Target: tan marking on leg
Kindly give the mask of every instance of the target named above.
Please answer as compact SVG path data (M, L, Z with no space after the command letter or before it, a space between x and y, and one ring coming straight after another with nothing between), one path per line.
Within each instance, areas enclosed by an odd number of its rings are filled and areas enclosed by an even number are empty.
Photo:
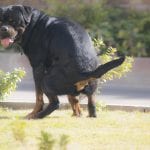
M39 94L37 92L36 97L36 103L34 107L33 111L26 116L27 119L34 119L36 114L42 110L44 104L43 97L43 93Z
M73 116L79 116L77 117L81 116L81 110L80 105L78 99L75 98L77 97L70 95L68 95L68 99L71 105L73 112Z
M80 91L84 89L86 85L87 86L89 83L90 82L94 80L95 80L95 78L91 78L86 80L85 80L77 82L76 84L75 82L75 85L77 89L77 91Z

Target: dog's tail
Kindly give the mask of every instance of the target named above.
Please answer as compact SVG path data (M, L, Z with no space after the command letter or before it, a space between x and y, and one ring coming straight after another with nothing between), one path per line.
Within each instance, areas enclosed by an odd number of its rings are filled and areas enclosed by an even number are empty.
M82 80L87 80L91 78L99 78L109 71L110 70L116 67L117 67L123 63L125 59L124 55L123 57L118 58L120 59L113 60L109 62L99 66L95 71L88 72L84 73L82 73Z

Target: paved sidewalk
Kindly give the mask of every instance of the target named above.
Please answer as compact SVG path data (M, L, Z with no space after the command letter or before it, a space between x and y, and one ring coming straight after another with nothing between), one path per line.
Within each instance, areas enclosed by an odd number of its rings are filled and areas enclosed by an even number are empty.
M110 94L108 89L104 89L101 95L97 95L95 96L97 101L103 101L108 105L115 105L138 106L145 106L150 107L150 98L149 100L150 93L148 96L148 94L142 97L141 93L137 93L137 96L133 95L135 94L127 93L127 95L126 95L119 93L117 95L117 89L115 92L115 90ZM17 91L12 93L10 97L9 97L4 101L9 102L19 102L24 103L22 102L34 103L35 101L35 95L34 90L29 90L31 91ZM79 98L80 98L80 103L82 104L86 104L87 102L87 101L86 97L81 95ZM59 96L60 102L61 103L68 103L66 96ZM45 102L48 102L47 98L45 95L44 98Z
M137 88L134 92L130 89L117 89L113 88L110 90L107 86L103 88L101 95L96 95L95 98L97 102L102 101L107 105L108 109L115 110L135 111L150 112L150 98L149 100L150 95L149 91L141 91L143 90L137 91ZM30 88L27 88L23 90L23 87L19 87L19 89L15 92L12 93L10 97L7 98L7 100L1 103L0 104L2 106L8 107L16 109L21 109L19 108L26 109L32 109L34 106L35 102L35 98L34 87L33 88L31 84ZM71 106L68 104L68 100L66 96L59 96L59 99L61 104L61 108L68 108ZM87 99L85 96L81 96L80 99L80 103L85 109L87 106ZM49 102L48 101L46 96L44 96L45 103Z

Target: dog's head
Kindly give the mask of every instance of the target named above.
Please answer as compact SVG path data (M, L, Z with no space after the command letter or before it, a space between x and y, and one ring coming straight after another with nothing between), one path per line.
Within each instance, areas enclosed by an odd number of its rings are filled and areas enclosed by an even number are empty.
M0 7L0 41L2 46L6 48L12 44L13 43L20 40L23 33L24 33L25 29L30 22L32 13L32 8L27 6L18 5L16 6Z

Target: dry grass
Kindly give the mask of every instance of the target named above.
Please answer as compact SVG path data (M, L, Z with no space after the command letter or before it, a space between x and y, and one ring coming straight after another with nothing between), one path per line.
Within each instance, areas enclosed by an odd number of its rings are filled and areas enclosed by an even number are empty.
M98 118L87 118L86 116L87 112L84 112L83 117L79 118L71 117L71 110L56 111L51 115L44 119L40 120L27 120L21 119L29 111L16 111L4 109L0 109L0 149L5 150L26 150L24 149L33 150L38 150L38 138L40 135L41 131L45 131L53 135L54 138L57 139L63 134L70 136L70 142L68 145L69 150L150 150L150 113L130 112L131 113L126 112L116 111L103 111L98 113ZM18 140L13 136L15 128L17 129L18 133L24 129L25 134L18 136L23 136L24 140ZM22 130L22 124L24 125ZM57 150L58 148L53 149Z

